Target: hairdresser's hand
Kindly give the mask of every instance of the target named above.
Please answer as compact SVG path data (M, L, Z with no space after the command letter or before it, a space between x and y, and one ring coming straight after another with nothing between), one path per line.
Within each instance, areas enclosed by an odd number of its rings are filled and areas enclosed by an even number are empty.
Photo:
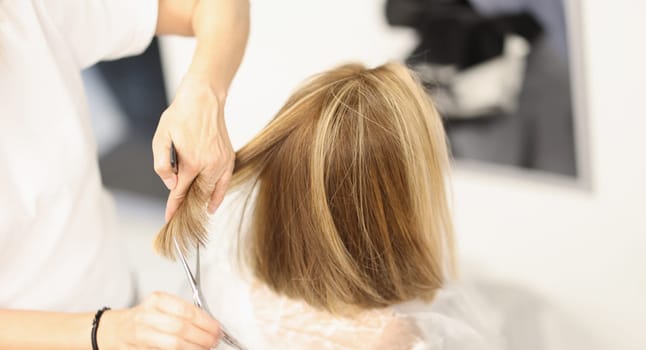
M107 350L144 349L175 350L180 349L194 350L215 348L219 342L220 334L219 324L202 310L183 300L167 294L156 292L149 297L141 304L131 309L119 310L112 310L105 312L100 321L97 337L99 348Z
M221 203L231 180L235 156L226 127L224 117L224 94L217 91L203 78L189 73L184 78L171 105L161 116L153 141L154 166L156 172L170 191L166 209L166 220L170 219L184 198L190 185L198 175L205 178L212 187L209 189L212 193L208 207L209 212L213 213ZM178 155L179 165L177 176L170 165L170 155L171 143L174 143Z

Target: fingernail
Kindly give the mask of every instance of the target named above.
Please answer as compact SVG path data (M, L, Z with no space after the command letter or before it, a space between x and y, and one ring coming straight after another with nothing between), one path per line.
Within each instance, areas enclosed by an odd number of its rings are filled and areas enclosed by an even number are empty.
M175 186L175 179L174 177L170 177L172 178L163 179L163 181L166 187L170 190L172 190Z

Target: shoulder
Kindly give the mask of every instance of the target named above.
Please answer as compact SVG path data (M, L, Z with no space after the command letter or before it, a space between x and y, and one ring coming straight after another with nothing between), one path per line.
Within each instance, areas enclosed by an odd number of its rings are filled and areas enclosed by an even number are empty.
M149 45L154 35L157 22L158 0L62 0L58 1L40 0L32 1L38 12L52 24L58 37L65 41L81 68L87 67L101 60L110 59L115 59L140 53Z

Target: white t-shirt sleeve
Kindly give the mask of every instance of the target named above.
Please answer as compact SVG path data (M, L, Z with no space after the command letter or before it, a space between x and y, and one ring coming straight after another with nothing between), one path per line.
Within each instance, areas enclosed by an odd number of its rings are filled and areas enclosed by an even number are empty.
M154 35L157 22L158 6L158 0L42 0L41 4L46 7L47 13L69 45L81 68L85 68L99 61L119 58L140 53L148 46Z

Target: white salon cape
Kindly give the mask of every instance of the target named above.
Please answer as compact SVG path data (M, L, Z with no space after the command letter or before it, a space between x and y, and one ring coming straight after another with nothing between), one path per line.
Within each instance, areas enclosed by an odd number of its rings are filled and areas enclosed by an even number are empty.
M134 297L132 276L117 237L113 206L102 186L98 165L97 152L81 78L81 70L101 60L117 58L142 52L153 38L157 19L157 0L0 0L0 308L77 311L92 310L102 306L121 307L128 305Z

